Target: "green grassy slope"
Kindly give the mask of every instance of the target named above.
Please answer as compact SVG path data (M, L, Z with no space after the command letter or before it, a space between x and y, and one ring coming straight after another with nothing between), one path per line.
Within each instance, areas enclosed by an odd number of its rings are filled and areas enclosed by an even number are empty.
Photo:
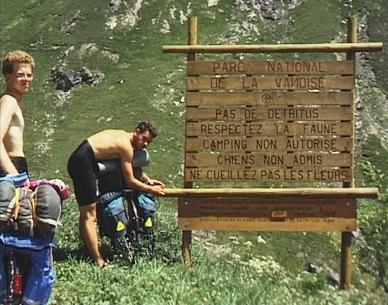
M199 43L207 44L234 43L323 43L343 38L346 31L345 18L353 14L362 16L364 6L369 12L368 33L370 40L387 42L388 36L381 29L388 11L387 1L306 0L294 10L285 10L285 18L280 21L263 20L250 14L252 7L250 0L245 2L250 11L239 10L229 1L219 1L218 5L209 8L207 1L156 0L142 1L122 1L121 12L111 12L108 1L40 0L0 0L0 56L13 49L24 49L35 57L37 66L33 89L23 100L26 117L26 152L33 178L58 177L70 183L66 170L67 158L79 143L90 134L106 128L132 129L139 119L153 120L159 128L160 137L155 140L150 148L152 161L147 171L164 181L170 187L182 187L182 168L184 129L185 55L162 54L162 45L186 43L187 23L178 16L191 14L199 17ZM88 262L77 235L77 212L74 200L67 201L57 241L62 256L55 261L59 276L53 298L53 304L199 304L206 303L214 304L384 304L388 294L381 288L387 285L387 274L381 271L388 266L384 263L387 225L383 221L387 204L383 197L370 213L370 200L361 204L360 221L365 240L356 240L354 248L354 289L349 293L339 292L327 284L323 276L305 273L306 264L311 262L339 270L339 234L259 233L266 243L258 242L258 233L235 234L230 232L203 237L199 232L194 234L193 255L196 262L192 269L183 268L180 261L180 233L177 229L174 200L161 199L158 245L159 259L149 262L145 260L132 267L114 265L110 270L98 270ZM358 185L378 185L383 193L387 192L388 181L385 171L387 156L382 137L367 137L367 142L360 144L360 171ZM65 70L77 70L85 66L95 73L104 73L102 84L94 86L75 86L64 100L60 100L50 80L51 70L61 64ZM387 57L385 52L370 55L379 89L386 93L386 73ZM141 4L134 27L121 14L125 13L137 3ZM110 30L106 23L116 17L122 23ZM167 23L170 32L162 33ZM377 117L379 113L371 113L371 117ZM306 57L317 58L317 53ZM322 55L324 59L335 55Z

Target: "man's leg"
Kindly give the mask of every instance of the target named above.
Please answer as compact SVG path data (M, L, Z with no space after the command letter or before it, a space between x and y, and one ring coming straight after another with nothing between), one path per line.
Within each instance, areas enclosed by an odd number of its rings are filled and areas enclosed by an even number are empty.
M101 254L99 249L97 229L96 223L97 217L96 206L96 202L91 204L82 206L79 207L80 213L79 224L79 228L81 236L87 247L89 252L94 260L95 260L100 268L105 267L106 263Z

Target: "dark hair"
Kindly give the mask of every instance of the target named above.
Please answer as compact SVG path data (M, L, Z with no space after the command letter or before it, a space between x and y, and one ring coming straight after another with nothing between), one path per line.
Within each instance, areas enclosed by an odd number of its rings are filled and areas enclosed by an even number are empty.
M153 138L157 137L158 134L157 131L156 127L151 123L146 121L140 121L137 126L136 129L140 129L138 130L142 133L146 131L149 131Z

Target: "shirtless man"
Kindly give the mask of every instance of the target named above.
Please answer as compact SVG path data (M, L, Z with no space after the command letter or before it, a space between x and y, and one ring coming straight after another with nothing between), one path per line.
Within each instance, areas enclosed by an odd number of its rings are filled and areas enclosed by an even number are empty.
M114 159L120 159L123 176L128 187L144 192L151 193L158 196L163 196L165 193L163 189L165 186L161 181L150 179L147 175L143 173L142 177L135 177L131 163L134 155L134 150L139 149L146 148L157 135L156 128L148 122L140 122L133 132L128 132L121 130L105 130L91 136L81 143L69 158L68 165L68 171L73 181L74 189L80 212L79 225L80 234L93 258L102 269L107 263L102 256L99 249L96 225L97 214L96 207L97 196L96 183L98 167L97 162L100 161Z
M35 65L34 59L28 54L22 51L10 51L4 58L2 64L2 73L4 76L6 84L6 89L0 96L0 132L1 136L0 157L0 179L12 182L16 185L24 184L28 179L28 168L23 147L24 119L22 111L22 99L31 86ZM54 268L52 262L52 246L48 244L41 248L43 243L35 239L31 239L28 245L24 244L21 251L26 254L33 263L31 264L30 275L26 283L23 283L23 304L46 304L50 296L55 280ZM15 250L14 245L28 237L15 235L9 232L0 232L2 238L0 244L0 303L3 304L4 294L6 290L6 281L4 281L6 271L3 257L10 247ZM38 245L39 249L33 248ZM39 287L38 291L34 287Z
M5 57L2 66L2 74L5 76L6 86L5 92L0 97L0 132L1 136L0 159L0 176L13 176L22 173L28 174L28 169L23 149L24 120L21 107L22 103L22 98L31 86L35 66L34 59L28 54L22 51L11 51Z

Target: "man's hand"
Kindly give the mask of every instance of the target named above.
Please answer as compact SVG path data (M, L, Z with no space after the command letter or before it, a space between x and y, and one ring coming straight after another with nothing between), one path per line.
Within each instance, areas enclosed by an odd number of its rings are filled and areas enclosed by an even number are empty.
M152 187L152 191L150 192L156 196L164 196L165 194L164 188L164 184L162 185L153 185Z
M147 181L148 184L152 186L157 185L159 185L163 187L164 189L165 185L165 184L159 180L155 179L148 178Z

